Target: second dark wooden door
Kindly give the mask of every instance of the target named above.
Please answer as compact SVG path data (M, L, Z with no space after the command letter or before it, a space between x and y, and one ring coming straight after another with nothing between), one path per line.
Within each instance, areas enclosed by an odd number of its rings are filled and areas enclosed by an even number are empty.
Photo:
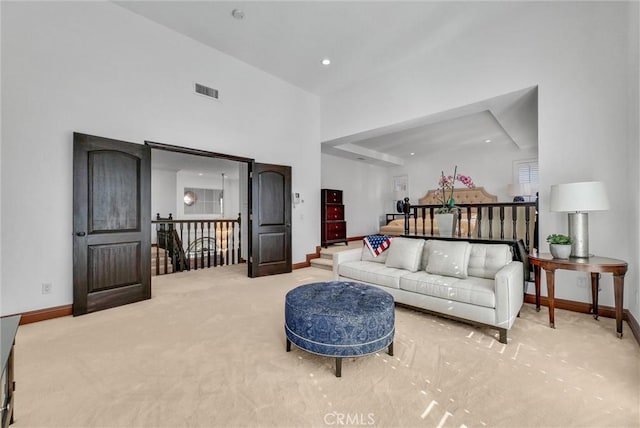
M291 225L291 167L287 166L254 163L252 167L251 190L252 207L251 220L251 236L249 268L249 276L252 277L291 272L292 268Z

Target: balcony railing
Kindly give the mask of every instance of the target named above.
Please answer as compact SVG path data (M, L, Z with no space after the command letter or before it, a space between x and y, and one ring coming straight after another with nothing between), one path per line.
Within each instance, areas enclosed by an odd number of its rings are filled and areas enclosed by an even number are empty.
M237 219L212 219L174 220L171 214L166 218L162 218L158 213L156 219L151 222L155 225L157 248L166 250L168 257L161 258L160 251L155 252L155 274L193 270L235 264L244 262L241 256L241 219L239 213Z
M538 248L537 229L537 202L518 202L466 204L456 204L460 209L455 238L473 238L495 240L522 240L526 249L531 252L533 248ZM434 220L436 212L442 205L412 205L406 201L404 211L405 215L404 230L404 235L421 235L425 236L434 235ZM418 219L429 219L429 222L423 221L418 222Z

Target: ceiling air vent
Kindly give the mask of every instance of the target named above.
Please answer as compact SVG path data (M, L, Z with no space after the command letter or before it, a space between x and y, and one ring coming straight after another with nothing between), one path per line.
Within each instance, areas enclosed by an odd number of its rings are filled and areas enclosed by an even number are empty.
M216 100L220 99L219 98L219 91L216 89L197 83L195 83L195 92L198 94L212 98Z

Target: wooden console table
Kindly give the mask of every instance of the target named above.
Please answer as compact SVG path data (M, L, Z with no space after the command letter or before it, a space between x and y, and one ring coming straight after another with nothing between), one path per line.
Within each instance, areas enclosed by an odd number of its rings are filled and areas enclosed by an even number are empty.
M539 254L535 253L529 256L529 263L534 266L535 278L536 310L540 311L540 279L541 269L545 270L547 283L549 307L549 315L550 327L555 328L554 313L555 270L560 269L575 271L589 272L591 276L593 315L598 320L598 299L599 279L601 273L613 273L616 323L617 336L621 338L623 334L622 319L623 308L624 278L627 271L627 262L621 260L596 256L584 258L557 259L546 253Z

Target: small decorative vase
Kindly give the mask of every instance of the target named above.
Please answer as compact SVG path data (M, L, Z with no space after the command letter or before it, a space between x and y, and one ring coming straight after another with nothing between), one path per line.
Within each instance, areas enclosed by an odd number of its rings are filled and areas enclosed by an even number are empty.
M567 259L570 257L572 245L570 244L550 244L550 250L551 254L554 258L561 259Z
M435 215L438 228L438 232L439 236L446 237L453 237L455 234L457 222L457 213L439 213Z

